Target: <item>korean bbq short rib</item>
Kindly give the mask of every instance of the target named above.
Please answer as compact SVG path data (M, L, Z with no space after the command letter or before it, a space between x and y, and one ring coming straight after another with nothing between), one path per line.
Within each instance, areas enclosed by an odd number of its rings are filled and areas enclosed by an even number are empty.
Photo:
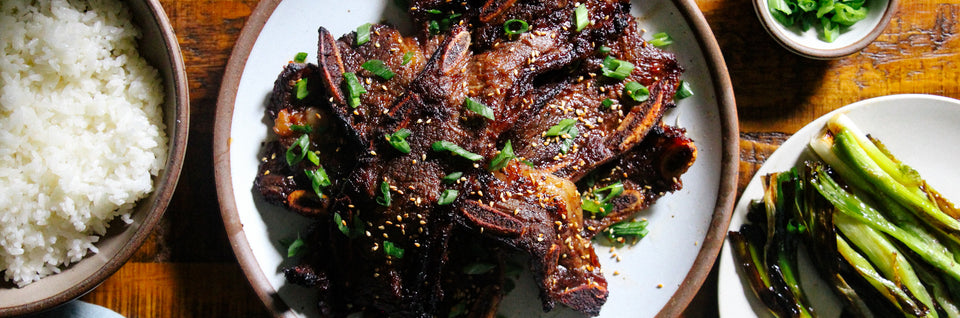
M408 12L416 28L409 36L390 25L370 24L338 38L321 26L318 31L317 65L295 60L287 65L277 79L266 112L277 138L264 144L261 166L253 187L268 201L315 220L297 266L284 269L288 281L319 290L318 308L324 316L342 317L359 311L370 317L493 317L505 292L510 252L528 254L545 312L560 304L589 315L598 315L609 293L591 240L614 224L629 221L663 195L681 188L680 176L695 162L696 148L683 129L662 123L663 112L672 108L683 70L673 55L647 43L630 12L630 1L475 1L409 0Z

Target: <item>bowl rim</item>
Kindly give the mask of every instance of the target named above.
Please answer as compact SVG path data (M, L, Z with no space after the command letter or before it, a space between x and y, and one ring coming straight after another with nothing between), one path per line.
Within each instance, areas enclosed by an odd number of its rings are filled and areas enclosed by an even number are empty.
M812 59L824 60L837 59L860 51L875 40L885 30L893 16L897 11L899 4L899 0L884 0L887 4L884 12L877 24L862 38L846 46L833 49L825 49L806 45L794 40L779 28L779 22L774 19L770 13L765 11L761 2L766 0L752 0L754 11L765 30L776 42L789 51L804 57Z
M80 297L91 291L118 270L132 257L162 218L177 186L185 156L189 127L189 88L182 55L176 35L164 10L158 0L143 0L148 12L152 17L151 21L159 31L170 63L173 68L172 75L174 83L167 83L173 87L175 98L174 123L165 123L168 127L173 126L174 136L168 136L169 147L167 160L163 168L164 178L155 180L155 190L150 196L140 200L137 204L154 203L131 238L120 246L116 254L111 257L96 271L60 292L49 297L28 303L8 307L0 308L0 316L14 316L48 310ZM79 262L89 259L92 255L88 255ZM140 24L141 30L145 26ZM69 265L74 266L80 262Z
M694 0L671 0L689 24L702 49L714 83L713 89L718 103L723 147L717 200L713 210L710 224L694 263L678 289L658 313L656 317L672 317L680 315L698 292L712 269L726 235L736 197L739 163L739 129L735 97L727 68L719 46L709 25ZM231 128L237 92L243 70L256 40L267 21L282 0L261 0L248 19L237 40L226 67L217 102L214 130L213 150L215 179L217 184L217 195L226 231L237 260L255 293L274 317L293 317L288 305L281 299L260 267L245 235L235 202L230 159Z

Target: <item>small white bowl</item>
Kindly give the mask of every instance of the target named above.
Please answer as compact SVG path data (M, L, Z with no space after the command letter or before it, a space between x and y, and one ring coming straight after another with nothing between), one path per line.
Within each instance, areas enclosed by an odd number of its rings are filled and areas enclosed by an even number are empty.
M789 27L785 26L775 19L771 13L767 0L753 0L754 8L761 23L769 34L780 44L789 51L811 59L837 59L858 52L876 39L884 30L898 7L898 0L867 0L865 5L868 9L867 17L849 27L841 27L839 36L832 42L827 42L822 40L817 30L818 24L804 32L797 24Z

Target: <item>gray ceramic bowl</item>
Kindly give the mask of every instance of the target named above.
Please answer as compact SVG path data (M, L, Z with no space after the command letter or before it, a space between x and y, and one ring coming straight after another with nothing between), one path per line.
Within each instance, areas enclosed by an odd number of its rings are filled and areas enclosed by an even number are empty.
M161 218L175 190L183 162L187 142L189 110L188 89L183 61L177 40L162 7L157 0L125 0L133 16L133 22L140 27L143 35L139 43L139 51L159 72L164 83L165 101L163 106L169 150L166 165L155 180L155 190L150 196L140 201L132 215L134 222L128 225L115 219L108 232L96 245L99 251L64 269L61 273L46 277L23 288L18 288L7 282L0 283L0 316L13 316L50 309L87 293L119 269L141 245Z
M866 0L865 5L868 9L867 17L849 27L841 28L840 35L832 42L824 42L815 27L803 32L796 25L791 27L784 26L773 17L769 9L768 0L753 0L754 8L761 23L769 34L780 44L788 50L802 56L814 59L837 59L858 52L871 43L883 32L898 7L898 0Z

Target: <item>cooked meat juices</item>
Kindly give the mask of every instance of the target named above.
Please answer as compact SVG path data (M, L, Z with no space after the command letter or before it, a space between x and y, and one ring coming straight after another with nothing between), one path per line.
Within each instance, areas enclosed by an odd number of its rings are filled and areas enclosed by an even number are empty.
M580 3L564 1L467 1L462 3L411 0L410 14L419 29L415 36L405 36L390 25L370 25L338 38L321 26L318 32L318 65L290 62L279 75L266 114L273 122L277 140L265 143L261 167L254 186L267 201L316 219L300 264L284 270L289 281L320 290L319 308L324 315L341 316L360 311L372 316L427 317L461 314L471 317L492 317L504 293L505 251L528 253L531 269L540 288L544 311L558 304L595 316L609 295L590 239L611 225L631 218L665 194L681 188L680 176L695 161L696 149L683 130L660 123L665 110L671 108L682 70L673 56L647 44L629 13L629 1L582 1L589 22L579 30L574 16ZM611 211L600 214L582 210L583 194L617 182L625 190L610 200ZM622 79L602 76L608 56L636 66ZM637 101L622 93L628 81L647 87L650 97ZM504 22L522 19L530 29L519 34L505 34ZM562 125L563 133L546 134Z

